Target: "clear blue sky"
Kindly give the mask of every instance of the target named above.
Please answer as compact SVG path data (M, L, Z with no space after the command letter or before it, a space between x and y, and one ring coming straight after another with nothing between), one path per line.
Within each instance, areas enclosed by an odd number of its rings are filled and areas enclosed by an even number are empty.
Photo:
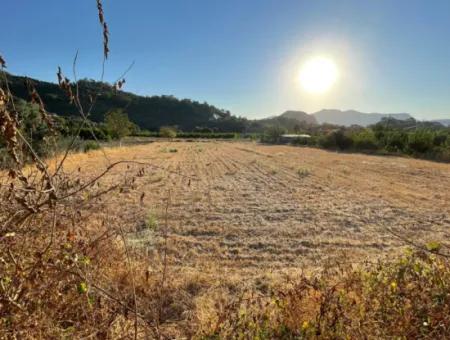
M288 108L311 112L324 108L355 109L367 112L409 112L420 118L450 118L450 0L444 0L253 0L104 0L105 15L111 30L111 57L107 65L106 80L113 82L134 59L137 63L127 77L126 90L144 95L167 94L204 101L248 117L259 117L281 113ZM101 62L101 34L94 0L6 0L1 3L2 19L2 33L0 39L0 52L6 58L10 72L56 82L55 69L60 64L70 78L73 55L79 50L79 77L99 78ZM339 81L331 91L319 96L306 95L296 84L296 75L303 60L316 55L325 55L335 60L341 73Z

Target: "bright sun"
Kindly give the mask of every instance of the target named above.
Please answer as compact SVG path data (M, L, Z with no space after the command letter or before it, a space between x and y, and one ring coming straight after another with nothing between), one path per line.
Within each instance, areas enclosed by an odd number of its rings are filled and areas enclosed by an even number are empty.
M321 94L327 92L332 86L336 81L338 77L338 72L337 67L333 60L323 57L315 57L310 59L304 63L300 70L299 77L299 82L304 90L310 93Z

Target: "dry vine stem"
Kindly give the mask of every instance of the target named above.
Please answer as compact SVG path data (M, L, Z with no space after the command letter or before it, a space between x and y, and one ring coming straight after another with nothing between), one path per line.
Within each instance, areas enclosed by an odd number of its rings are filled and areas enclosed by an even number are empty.
M162 278L147 276L144 288L141 269L148 260L143 260L132 252L127 241L129 234L137 231L139 220L127 223L107 218L110 198L135 186L147 169L160 169L167 173L180 174L151 163L123 160L112 163L108 158L105 150L101 147L107 166L89 178L78 172L66 173L67 161L82 128L87 125L96 140L89 118L94 109L98 93L94 93L87 108L83 107L82 93L76 74L78 51L73 60L73 82L66 77L60 67L57 71L57 80L69 103L75 107L81 120L67 147L62 152L55 149L55 166L42 159L22 131L20 116L8 83L7 74L2 70L7 66L4 57L0 58L2 73L0 92L0 133L12 162L7 174L5 183L0 184L0 337L23 338L27 336L49 338L71 337L80 338L88 337L111 338L124 337L145 338L164 337L161 331L163 308L163 296L166 292L168 255L167 250L168 198L166 212L164 258L162 265ZM41 121L46 124L50 135L55 135L53 118L45 109L45 104L33 84L29 81L28 88L31 102L38 106ZM102 3L97 0L98 14L103 33L103 63L101 77L103 81L105 63L109 54L109 30L105 21ZM118 167L128 167L121 177L108 186L101 181ZM133 67L134 61L117 80L112 87L116 92L124 85L127 72ZM193 181L198 179L184 176Z
M65 163L76 139L76 134L69 145L62 153L62 157L53 169L40 157L30 141L21 131L20 114L16 108L14 96L9 89L5 59L0 55L2 79L0 90L0 135L13 162L8 171L7 183L0 186L0 337L24 338L30 337L56 338L70 336L80 338L88 336L113 337L118 330L121 335L132 334L136 340L141 333L151 338L154 334L153 321L147 316L139 313L135 282L136 270L127 245L127 233L133 231L132 226L115 225L106 221L100 214L93 214L85 208L94 205L106 207L105 195L114 191L118 192L135 180L144 167L152 167L152 164L141 164L125 161L109 164L105 170L91 179L75 178L64 173ZM77 53L74 59L74 83L64 76L62 69L58 67L57 78L60 88L66 93L68 102L75 106L82 120L77 132L85 125L90 125L89 116L95 106L95 98L86 111L83 107L76 77ZM130 164L141 167L133 171L130 178L124 178L113 185L102 187L98 182L116 167L124 164ZM29 81L28 88L31 102L37 105L42 120L46 125L50 134L55 132L52 118L45 109L45 104L33 84ZM113 276L122 275L108 269L127 263L127 274L132 278L131 294L133 302L128 301L128 287L122 288L111 283L117 281ZM97 0L98 14L103 33L103 56L102 79L104 75L105 62L109 54L109 33L101 1ZM117 90L123 86L125 80L122 75L116 83ZM128 333L128 322L133 324L133 330ZM122 240L122 246L117 244L116 240ZM127 315L131 310L132 318Z
M14 95L9 88L6 71L6 60L0 55L1 78L0 97L0 135L12 162L7 174L7 183L0 186L0 338L146 338L165 338L164 329L171 321L164 315L174 269L169 274L169 210L171 203L170 190L165 204L164 227L162 231L162 261L156 265L152 259L134 254L129 236L138 230L137 221L115 220L108 215L110 198L136 185L147 169L162 169L167 174L186 177L190 182L196 179L151 163L123 160L112 163L102 147L107 166L87 179L80 171L76 176L65 173L66 162L83 127L88 126L93 139L97 140L89 118L94 110L98 94L82 93L77 76L78 51L72 65L73 81L66 77L59 66L57 72L57 80L69 103L75 107L81 119L75 134L54 167L44 160L33 146L32 140L24 133ZM278 292L276 302L285 301L275 318L287 311L286 317L293 318L297 327L304 307L316 302L315 326L314 337L343 338L342 334L326 337L321 331L335 327L344 307L340 287L333 281L326 283L302 275L300 279L290 283L293 289ZM254 327L258 314L263 327L274 313L261 314L272 302L275 296L251 291L236 295L232 303L226 303L212 326L215 339L224 334L233 338L239 330L246 331ZM101 0L96 0L98 19L102 32L103 60L100 78L104 81L105 65L110 53L109 44L110 34ZM38 107L40 118L48 129L50 135L54 134L54 122L36 88L29 82L28 87L30 102ZM385 294L398 284L387 280L379 282L378 299L367 299L366 304L376 301L372 307L376 316L380 315L379 306L387 300ZM416 280L417 290L425 300L432 296L429 305L434 307L450 295L445 290L435 298L433 290L422 292L429 281ZM447 275L438 278L435 288L448 281L448 265L440 262L429 262L428 267L442 270ZM380 319L367 319L359 320L353 337L368 337L360 332L361 327L371 324L381 324ZM362 286L352 287L362 277L351 275L345 281L352 288L347 297L351 301ZM128 167L113 184L107 185L101 181L121 166ZM125 84L125 76L133 66L134 61L110 88L119 92ZM409 244L424 251L429 249L403 237L398 231L388 229L389 233ZM415 270L415 262L410 258L411 267L400 264L401 274L408 268L413 279L421 276ZM258 311L243 325L242 307ZM448 315L445 305L441 303L444 312L436 314L440 329ZM211 200L211 185L208 181L207 194L210 209L218 209ZM157 274L150 277L150 272L144 269L149 263L155 266ZM377 269L372 277L372 284L383 272ZM276 331L283 330L281 320L276 320ZM408 305L400 300L389 307ZM140 206L144 207L145 191L140 197ZM450 256L434 250L432 255ZM422 311L424 304L419 303L416 310ZM87 106L83 95L91 97ZM403 310L389 316L402 315ZM344 321L353 325L351 317ZM359 295L358 304L365 296ZM417 301L410 298L410 305ZM386 308L381 316L385 319Z

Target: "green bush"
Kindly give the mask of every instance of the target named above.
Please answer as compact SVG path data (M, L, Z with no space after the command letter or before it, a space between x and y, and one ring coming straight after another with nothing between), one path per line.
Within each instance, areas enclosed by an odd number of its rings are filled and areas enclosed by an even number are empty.
M347 135L343 129L341 129L332 131L325 135L320 137L318 141L319 145L324 148L331 149L335 149L346 150L351 148L353 144L353 140Z
M177 132L176 128L167 126L162 126L159 131L159 135L160 137L169 138L173 138L177 137Z
M446 145L449 140L449 138L448 134L444 133L438 133L434 136L433 141L433 145L438 146L442 146Z
M406 132L400 131L393 131L388 133L385 137L385 147L387 151L394 152L401 152L405 151L406 147L408 144L408 135Z
M434 138L434 134L429 131L420 130L410 133L408 136L408 149L414 153L426 153L430 151L433 147Z
M92 150L96 150L100 149L100 145L95 141L86 141L88 142L84 143L84 149L83 147L84 152L88 152Z
M364 130L353 134L351 137L353 141L353 145L356 150L372 151L378 149L378 145L377 140L375 136L375 133L370 129L364 129Z
M279 126L272 126L267 128L264 132L262 136L261 141L265 143L279 143L282 135L286 133L285 129Z
M79 137L84 140L91 140L95 137L97 140L101 140L105 141L111 139L111 137L106 130L104 130L98 127L92 127L94 128L87 127L85 127L81 129L79 133Z

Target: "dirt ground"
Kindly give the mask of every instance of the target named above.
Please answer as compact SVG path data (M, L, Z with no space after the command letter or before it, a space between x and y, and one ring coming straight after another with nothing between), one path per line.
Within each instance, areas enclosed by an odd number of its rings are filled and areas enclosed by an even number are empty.
M405 244L388 230L421 244L434 240L447 244L450 240L450 165L414 159L338 153L309 148L261 145L249 142L161 142L106 150L107 160L101 151L71 156L68 169L77 169L87 178L103 170L109 163L121 160L130 160L151 164L126 192L109 197L108 216L135 225L139 231L130 237L130 243L150 254L160 253L163 234L167 233L170 265L188 268L195 272L238 273L243 277L260 273L318 268L327 261L357 263L399 250ZM135 172L137 165L120 165L103 180L112 183Z

